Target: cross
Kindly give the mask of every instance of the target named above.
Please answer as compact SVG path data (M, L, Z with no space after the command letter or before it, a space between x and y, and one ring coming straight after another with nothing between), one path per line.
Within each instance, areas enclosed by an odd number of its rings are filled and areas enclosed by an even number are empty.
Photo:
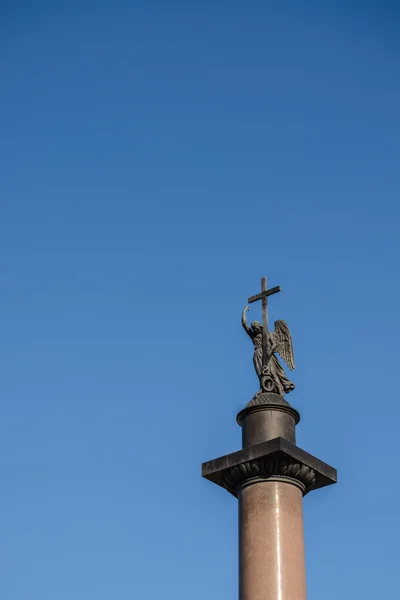
M262 338L263 360L263 367L268 365L268 306L267 297L271 295L281 291L279 286L274 287L269 290L267 288L267 280L265 276L261 280L261 293L247 299L249 304L262 299L262 323L263 329Z

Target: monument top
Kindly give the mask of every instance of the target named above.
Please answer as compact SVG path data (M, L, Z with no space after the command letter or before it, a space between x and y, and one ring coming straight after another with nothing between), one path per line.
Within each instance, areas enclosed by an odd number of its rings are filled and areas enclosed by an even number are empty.
M312 491L336 483L337 479L337 470L296 446L296 427L301 416L283 396L296 387L287 377L278 355L291 371L295 368L293 346L290 331L285 321L276 320L272 331L268 331L268 297L280 291L279 286L268 289L266 280L264 276L261 281L261 292L249 298L248 304L262 301L262 322L254 321L248 326L246 316L250 306L245 307L242 313L242 325L254 344L253 363L260 382L260 389L238 414L236 420L242 431L242 450L202 463L202 476L223 488L239 500L239 600L306 600L306 592L303 529L302 497Z

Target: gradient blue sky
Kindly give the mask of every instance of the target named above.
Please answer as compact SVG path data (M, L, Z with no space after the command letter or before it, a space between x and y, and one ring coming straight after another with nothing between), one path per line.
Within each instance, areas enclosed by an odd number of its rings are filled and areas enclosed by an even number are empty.
M298 445L339 468L340 484L304 498L309 600L398 598L399 477L397 473L399 416L399 302L400 9L395 2L317 1L145 1L23 2L1 3L0 102L1 224L1 394L0 595L4 600L231 599L237 595L237 501L199 476L201 462L240 448L240 430L234 416L258 388L251 361L252 347L240 326L240 313L248 295L257 293L262 274L284 291L271 300L271 318L287 319L293 334L298 368L293 376L298 388L289 398L303 416L298 429ZM258 318L258 309L253 307L248 317Z

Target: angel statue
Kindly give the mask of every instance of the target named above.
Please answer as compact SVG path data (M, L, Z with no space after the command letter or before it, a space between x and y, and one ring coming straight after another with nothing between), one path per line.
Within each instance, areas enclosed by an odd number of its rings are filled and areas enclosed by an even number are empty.
M278 353L290 370L294 370L295 366L291 334L285 320L278 320L274 322L275 331L268 331L267 337L268 355L267 365L263 365L263 346L262 341L263 327L260 322L254 321L248 327L246 316L249 306L245 306L242 315L242 324L246 332L252 340L254 345L253 363L257 374L260 380L261 391L275 392L282 396L286 393L288 393L296 387L286 376L284 370L275 354Z

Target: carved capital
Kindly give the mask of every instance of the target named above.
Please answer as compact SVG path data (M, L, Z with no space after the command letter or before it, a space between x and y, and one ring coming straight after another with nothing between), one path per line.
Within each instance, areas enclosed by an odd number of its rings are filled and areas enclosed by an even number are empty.
M285 481L299 487L304 495L313 489L316 483L316 474L312 468L293 459L285 457L267 457L251 460L229 468L225 471L222 480L222 485L231 493L237 497L240 489L246 486L263 481Z
M247 447L241 450L207 462L202 464L202 475L214 483L224 488L236 497L243 486L264 481L285 481L299 487L304 494L337 482L337 473L335 469L309 454L288 440L279 437Z

